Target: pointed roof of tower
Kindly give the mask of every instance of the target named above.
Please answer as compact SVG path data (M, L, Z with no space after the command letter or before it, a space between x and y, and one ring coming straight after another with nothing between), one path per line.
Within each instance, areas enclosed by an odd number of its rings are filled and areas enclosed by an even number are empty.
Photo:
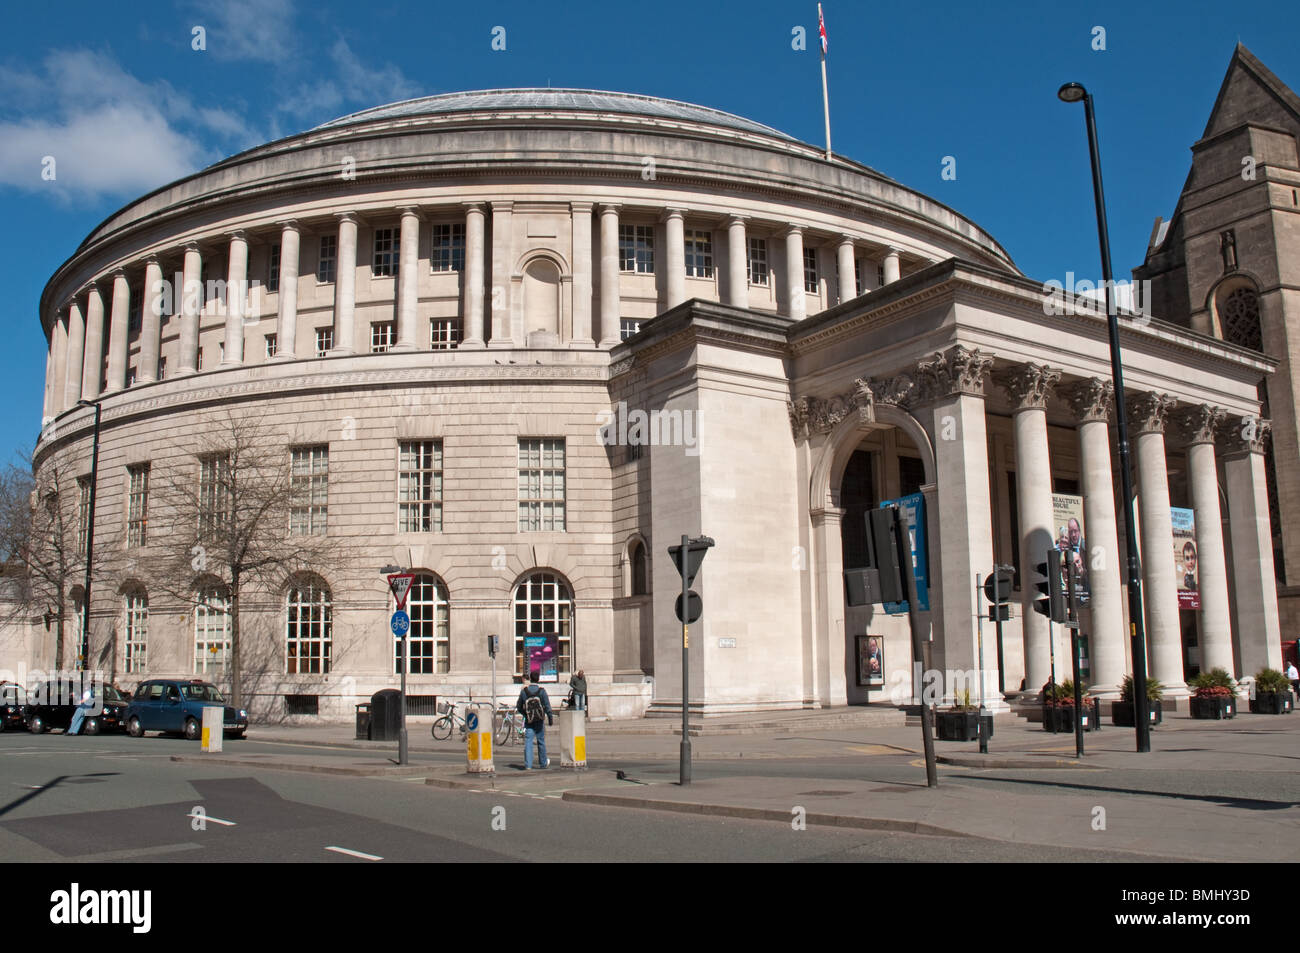
M1238 42L1201 139L1207 139L1236 127L1247 121L1259 125L1272 125L1282 128L1295 129L1300 126L1300 97L1267 68L1244 44Z

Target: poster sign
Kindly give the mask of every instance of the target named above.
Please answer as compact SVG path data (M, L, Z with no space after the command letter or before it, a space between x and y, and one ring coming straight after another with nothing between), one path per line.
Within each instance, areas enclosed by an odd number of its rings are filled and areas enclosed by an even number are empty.
M1084 532L1083 509L1083 499L1080 495L1062 494L1053 494L1053 507L1057 549L1073 561L1080 606L1088 606L1090 593L1088 572L1089 566L1088 552ZM1065 570L1063 561L1062 568L1063 575Z
M858 687L883 687L885 683L883 654L884 644L884 637L876 634L856 635L857 681Z
M898 504L900 520L908 535L920 612L930 609L928 593L928 567L925 525L925 507L923 494L915 493L893 500L881 501L880 508ZM904 600L896 603L884 603L885 612L892 615L905 613L909 610L908 602Z
M558 633L525 633L524 638L524 648L527 667L526 675L529 681L533 672L539 673L539 683L558 682Z
M1199 585L1199 564L1195 530L1194 513L1193 509L1173 507L1171 511L1173 544L1176 575L1178 582L1178 596L1180 609L1200 610Z

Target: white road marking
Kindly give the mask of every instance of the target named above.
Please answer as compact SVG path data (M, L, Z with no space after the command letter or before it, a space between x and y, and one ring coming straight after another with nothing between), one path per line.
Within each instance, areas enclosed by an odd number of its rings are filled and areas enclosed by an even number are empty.
M205 821L219 824L225 826L237 826L236 822L221 819L205 814L192 812L185 816L192 818L200 818Z
M328 846L324 849L366 860L378 861L383 859L382 857L335 846Z

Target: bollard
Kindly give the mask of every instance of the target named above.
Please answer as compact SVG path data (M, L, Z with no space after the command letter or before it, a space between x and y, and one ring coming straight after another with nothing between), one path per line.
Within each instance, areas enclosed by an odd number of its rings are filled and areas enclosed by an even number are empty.
M564 709L558 712L561 741L561 767L586 770L585 712L580 709Z
M466 715L467 727L467 771L471 774L494 774L495 770L493 761L492 710L490 705L480 705L469 708Z
M211 753L217 753L222 752L224 707L216 705L208 705L203 708L201 735L201 751Z

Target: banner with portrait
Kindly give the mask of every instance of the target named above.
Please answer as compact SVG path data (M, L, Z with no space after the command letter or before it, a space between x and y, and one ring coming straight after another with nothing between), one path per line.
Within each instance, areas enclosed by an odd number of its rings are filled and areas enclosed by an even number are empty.
M884 670L884 639L882 635L874 634L856 635L857 663L857 683L859 687L883 687L885 683Z
M1054 532L1057 549L1071 559L1074 565L1079 605L1086 607L1089 603L1089 581L1088 572L1090 564L1084 530L1083 511L1083 499L1080 495L1064 494L1053 494ZM1064 588L1065 565L1063 561L1062 568Z
M1176 577L1178 581L1178 597L1180 609L1200 610L1199 585L1199 561L1195 530L1194 510L1188 508L1172 507L1171 513L1173 545Z

